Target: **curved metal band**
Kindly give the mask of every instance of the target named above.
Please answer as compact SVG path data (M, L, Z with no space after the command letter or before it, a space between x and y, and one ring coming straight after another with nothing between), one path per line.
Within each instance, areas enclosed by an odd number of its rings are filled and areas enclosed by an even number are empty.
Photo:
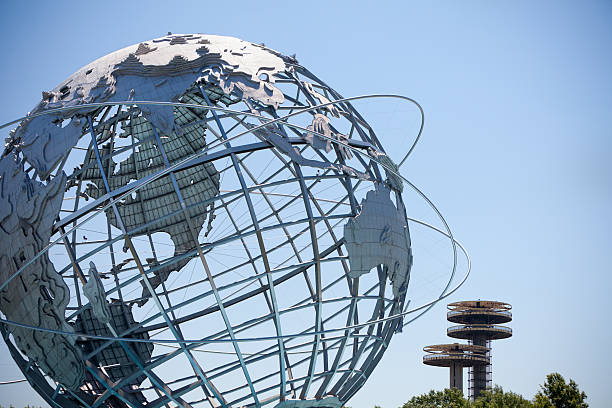
M424 122L424 117L421 106L412 99L404 96L391 94L381 94L379 95L365 95L340 99L330 102L298 110L285 116L272 119L261 115L214 106L168 102L140 101L126 101L85 104L72 107L65 107L53 109L27 116L1 125L1 129L22 120L63 111L77 111L84 108L120 105L128 104L133 105L160 105L195 108L193 109L213 110L255 117L263 121L263 124L254 127L227 139L226 142L240 137L274 123L279 122L286 126L309 132L346 148L375 162L389 172L406 182L418 195L422 197L435 212L444 225L446 232L430 225L413 219L411 220L427 226L441 233L450 239L453 250L453 267L450 279L439 297L433 301L413 309L385 318L358 325L348 326L341 329L332 329L321 331L323 333L367 326L376 323L398 318L423 309L425 310L406 324L415 320L441 300L453 293L465 282L470 272L470 261L466 250L454 237L446 221L434 204L413 184L394 169L382 163L376 158L364 153L359 149L320 133L284 121L290 117L305 113L323 107L347 101L372 98L395 98L409 101L417 105L422 114L423 119L419 133L412 146L400 164L404 162L413 150L421 135ZM50 243L34 257L26 263L0 286L0 292L28 266L67 235L103 211L145 185L171 172L187 162L203 155L221 143L213 144L198 153L188 157L161 171L145 183L127 191L119 197L109 200L108 204L69 229L56 240ZM448 290L456 273L457 261L457 244L468 259L468 268L465 276L455 288ZM63 332L29 326L7 320L0 319L4 323L37 330L63 333ZM105 338L100 336L100 339L127 341L133 341L138 339ZM316 332L299 335L301 336L317 334ZM281 337L297 337L294 335L285 335ZM278 339L278 336L271 336L270 339ZM73 333L64 333L68 335L76 335ZM262 340L267 338L258 338Z
M36 113L31 115L27 115L9 122L0 125L1 129L24 120L65 111L77 110L87 108L110 106L122 104L151 105L182 106L192 108L212 108L219 111L236 113L237 112L218 107L205 106L194 104L189 104L169 102L143 101L121 101L119 102L105 102L84 104L73 106L55 108ZM348 101L373 98L396 98L410 102L417 106L421 117L421 121L418 133L416 137L408 151L399 163L398 168L402 166L414 149L419 141L423 131L425 118L423 108L416 100L402 95L390 94L371 94L345 98L343 98L333 101L298 110L297 111L279 118L281 120L326 106L333 105ZM249 116L260 116L250 113L240 112Z
M386 317L368 321L360 324L347 326L339 328L333 328L320 331L313 331L301 333L287 334L280 336L268 336L249 338L242 338L230 339L226 338L208 339L204 343L218 343L249 342L271 340L277 340L281 338L292 338L310 336L362 328L379 323L397 319L433 306L441 300L449 296L457 290L467 280L471 267L471 261L468 253L460 242L455 240L456 245L459 247L465 256L468 264L466 274L460 282L451 290L442 296L432 301L406 311ZM127 338L103 336L49 329L24 324L4 319L0 319L0 323L39 331L80 337L98 340L141 343L181 344L202 343L203 339L184 340ZM408 217L409 220L429 228L448 237L448 235L441 230L423 221Z
M233 140L263 128L273 123L281 122L286 126L309 132L351 150L357 154L363 154L359 149L320 133L283 121L287 118L312 111L323 107L338 104L345 101L374 98L395 98L416 103L413 99L404 96L392 94L379 94L375 95L365 95L339 99L334 101L313 106L298 110L285 116L272 119L261 115L214 106L168 102L144 101L125 101L84 104L73 107L66 107L51 109L31 115L0 125L0 129L23 120L64 111L77 111L84 108L123 105L151 105L185 107L206 110L214 110L253 117L263 120L263 124L254 127L229 138L225 142ZM175 170L189 161L200 157L209 151L225 143L219 142L216 144L212 143L200 152L186 158L159 172L137 187L129 190L114 200L110 200L108 205L97 211L80 223L75 225L42 250L35 257L23 264L21 268L2 285L0 285L0 291L26 267L32 263L41 255L75 229L103 211L111 207L114 203L123 199L138 189ZM417 188L394 169L382 163L376 157L366 156L385 169L406 182L414 189ZM434 210L445 225L446 230L453 236L444 219L434 205L418 190L416 191L423 197ZM413 148L420 137L420 132L413 146ZM456 259L456 248L454 248L454 256Z

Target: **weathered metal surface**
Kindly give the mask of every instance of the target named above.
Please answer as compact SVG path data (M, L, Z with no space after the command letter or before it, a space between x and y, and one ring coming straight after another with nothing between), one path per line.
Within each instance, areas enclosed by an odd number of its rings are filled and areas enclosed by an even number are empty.
M106 300L105 291L96 267L94 263L90 261L90 266L87 283L83 287L83 292L88 299L92 310L93 316L101 323L105 325L111 322L112 318L110 309Z
M53 223L60 209L66 177L63 173L46 185L31 179L23 170L23 164L11 153L0 160L0 284L6 283L26 262L34 260L0 292L0 309L8 319L28 325L73 333L72 327L64 320L65 309L70 299L70 295L67 285L55 269L46 252L33 260L48 244ZM61 334L42 332L16 326L13 330L13 336L20 351L38 364L45 373L70 388L75 390L81 384L84 374L84 365L80 351L74 345L74 337Z
M412 263L410 240L407 224L403 210L395 207L390 198L390 190L382 185L377 185L376 189L368 192L366 197L361 206L361 212L347 222L344 228L344 236L349 255L350 269L349 276L356 278L367 273L372 269L381 264L385 266L393 288L393 293L397 299L406 286Z
M153 124L135 111L119 137L128 138L132 136L140 148L117 165L110 157L108 149L111 146L103 146L102 151L108 158L102 161L104 168L110 170L107 178L112 191L127 185L130 181L153 175L166 167L153 136ZM159 218L163 215L178 211L182 207L167 176L163 177L138 190L134 195L129 196L116 205L125 227L129 232ZM216 197L219 192L219 175L212 163L204 163L176 173L177 182L185 198L185 205L190 206L189 213L199 233L208 218L209 225L213 218L213 205L202 205L198 202ZM171 165L206 147L205 131L200 127L191 126L178 134L174 132L162 140L163 148L167 151ZM157 232L167 232L174 245L174 255L180 255L196 249L185 218L179 215L156 222L150 227L135 234L137 236L146 235ZM95 164L96 159L93 151L89 151L83 165L84 170L83 179L91 182L84 193L95 199L106 194L100 170ZM187 264L192 256L163 267L155 272L155 276L150 280L154 289L166 280L172 271L178 271ZM179 128L198 118L193 115L188 116L186 111L177 116L176 125ZM118 224L112 209L108 209L106 213L110 223L118 228ZM143 287L142 299L138 301L142 306L150 296L147 288ZM150 263L155 266L157 261L151 258Z
M50 92L43 92L43 99L30 113L35 113L59 107L74 107L75 110L52 116L43 116L24 121L16 130L12 137L23 153L27 161L36 168L42 178L46 179L75 144L85 124L81 119L75 119L65 127L60 126L63 120L71 118L76 113L83 115L95 111L94 107L79 109L79 105L95 102L106 102L132 100L146 100L162 102L176 101L197 79L203 79L207 83L219 86L227 94L258 101L265 105L277 107L284 99L283 93L274 86L275 74L287 69L282 58L262 47L231 37L189 34L185 35L171 35L125 48L101 58L82 68ZM163 133L170 133L174 128L173 108L161 106L148 106L143 109L148 120Z

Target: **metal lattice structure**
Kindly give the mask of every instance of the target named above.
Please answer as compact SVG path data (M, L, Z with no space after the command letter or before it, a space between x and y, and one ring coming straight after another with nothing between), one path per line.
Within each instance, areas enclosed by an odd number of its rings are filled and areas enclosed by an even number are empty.
M292 58L241 40L199 35L172 35L115 52L83 68L53 91L43 94L43 102L16 128L0 162L5 203L13 212L0 214L3 231L0 311L5 315L1 329L12 355L32 385L50 404L69 407L254 406L306 406L339 407L360 389L382 356L392 336L402 328L412 259L408 220L402 196L403 180L371 127L351 104Z

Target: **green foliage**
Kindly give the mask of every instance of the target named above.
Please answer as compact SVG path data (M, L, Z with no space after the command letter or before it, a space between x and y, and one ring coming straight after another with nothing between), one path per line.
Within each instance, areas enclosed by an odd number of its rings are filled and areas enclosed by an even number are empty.
M504 392L501 386L496 385L493 389L484 391L481 394L470 406L476 408L528 408L533 407L532 402L523 398L521 395L511 392Z
M555 408L550 399L543 394L539 392L537 393L534 399L534 408Z
M534 408L587 408L588 404L584 401L588 398L585 393L579 390L577 385L571 378L568 385L561 374L557 373L547 375L545 384L541 386L541 390L535 395Z
M443 391L430 391L429 393L414 397L402 406L402 408L529 408L534 407L532 403L516 393L510 392L504 392L501 386L496 386L491 390L484 391L476 401L472 402L462 396L461 390L453 389L447 389Z
M428 394L424 394L420 396L416 396L412 398L400 408L468 408L470 405L469 401L464 398L462 392L457 389L446 389L442 391L436 391L432 390Z
M471 402L463 396L459 389L446 389L442 391L431 391L427 394L413 397L400 408L586 408L589 406L585 401L587 397L585 393L580 391L576 383L572 380L567 384L562 376L557 373L547 375L545 384L540 386L541 390L536 395L533 401L527 400L520 395L512 392L504 392L501 386L496 386L492 389L482 392L477 401Z

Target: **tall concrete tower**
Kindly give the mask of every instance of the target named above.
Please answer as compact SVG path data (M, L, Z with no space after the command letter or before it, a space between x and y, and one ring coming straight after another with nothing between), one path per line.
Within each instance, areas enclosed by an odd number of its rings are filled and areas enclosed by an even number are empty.
M447 335L452 338L468 340L470 345L486 348L487 363L470 365L468 377L469 384L468 389L471 400L477 398L483 390L491 387L492 379L491 352L491 341L512 337L512 329L498 324L512 321L511 305L502 302L474 300L476 301L464 301L448 304L447 321L460 324L447 328Z

